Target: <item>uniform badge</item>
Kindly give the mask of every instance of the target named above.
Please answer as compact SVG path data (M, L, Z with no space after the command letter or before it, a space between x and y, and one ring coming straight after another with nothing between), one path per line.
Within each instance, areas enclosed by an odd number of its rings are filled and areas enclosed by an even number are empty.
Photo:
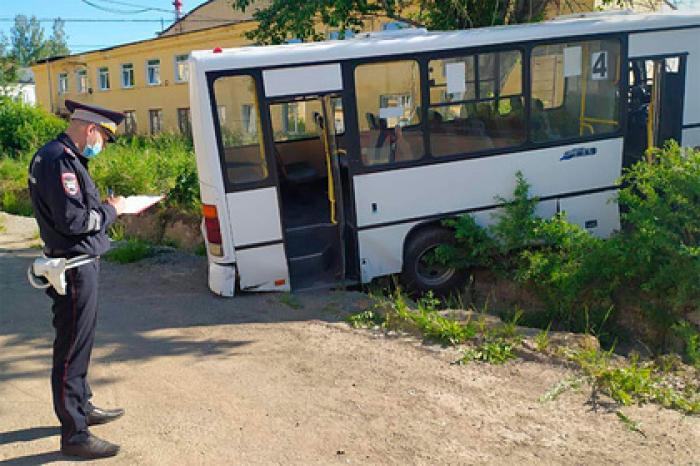
M73 173L62 173L61 178L63 188L66 194L70 196L74 196L78 194L80 190L79 184L76 175Z

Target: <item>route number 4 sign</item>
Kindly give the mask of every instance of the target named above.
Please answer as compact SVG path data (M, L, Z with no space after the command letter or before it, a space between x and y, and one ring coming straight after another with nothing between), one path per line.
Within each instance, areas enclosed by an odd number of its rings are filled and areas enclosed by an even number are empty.
M591 58L591 76L592 80L604 80L608 79L608 55L607 51L601 51L592 53Z

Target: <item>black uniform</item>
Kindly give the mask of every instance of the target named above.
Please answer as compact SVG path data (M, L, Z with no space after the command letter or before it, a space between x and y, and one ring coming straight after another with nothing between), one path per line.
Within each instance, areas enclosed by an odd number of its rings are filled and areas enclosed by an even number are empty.
M65 133L48 143L35 154L29 168L29 188L35 215L45 247L44 253L50 257L72 257L85 254L96 256L103 254L110 248L106 228L114 222L117 216L115 208L108 204L101 203L100 195L88 172L88 161ZM70 444L84 442L88 436L86 416L92 408L89 400L92 394L86 379L95 333L99 265L97 261L66 271L67 295L59 295L50 287L47 292L53 300L53 325L56 331L53 355L52 384L54 408L61 423L62 442Z

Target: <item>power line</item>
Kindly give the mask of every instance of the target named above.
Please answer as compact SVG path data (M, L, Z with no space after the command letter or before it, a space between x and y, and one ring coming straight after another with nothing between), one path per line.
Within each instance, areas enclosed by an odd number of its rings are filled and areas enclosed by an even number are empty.
M58 17L54 18L38 18L37 22L53 22L57 19L67 23L71 22L78 23L137 23L161 23L163 19L128 18L103 19L93 18L61 18ZM228 21L224 19L202 19L192 18L187 20L192 22L213 23L220 23ZM0 22L15 22L14 18L0 18Z
M157 11L170 13L174 13L174 10L148 6L144 5L140 5L132 3L115 0L92 0L97 1L102 3L106 3L118 5L127 6L135 8L144 8L150 11Z
M110 8L99 5L88 0L80 0L85 4L92 7L104 12L120 14L138 14L150 11L149 9L131 10L131 11L115 9Z

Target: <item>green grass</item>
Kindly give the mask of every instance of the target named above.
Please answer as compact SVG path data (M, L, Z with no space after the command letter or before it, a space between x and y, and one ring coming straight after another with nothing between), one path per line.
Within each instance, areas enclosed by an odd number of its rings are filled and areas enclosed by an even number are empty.
M6 231L6 226L4 224L4 219L0 218L0 233L5 233Z
M549 348L550 344L550 338L549 334L551 326L551 322L546 328L547 329L543 329L535 336L534 341L537 351L541 352L545 352Z
M517 357L514 351L517 342L503 338L497 338L495 339L487 340L477 345L476 347L465 350L463 356L457 363L464 364L471 362L482 362L497 365L501 365Z
M193 252L194 252L195 255L204 257L208 255L207 254L206 244L203 242L197 245Z
M572 388L578 388L584 383L591 387L591 401L596 405L601 394L607 396L622 406L626 406L652 403L687 414L700 415L700 395L697 381L686 380L684 389L680 389L671 384L668 377L668 369L653 361L642 362L634 355L628 360L613 362L611 351L586 350L570 354L567 358L579 367L581 376L572 380L560 382L542 397L540 401L550 401L556 399L559 395Z
M286 293L279 296L278 301L283 304L291 308L291 309L298 310L304 307L302 303L300 302L298 298L290 293Z
M385 323L385 318L376 310L372 309L368 309L349 316L345 320L354 328L367 328L384 327Z
M153 255L153 249L151 245L144 241L136 239L129 239L122 245L109 251L104 257L107 261L123 264L133 263L149 257Z

